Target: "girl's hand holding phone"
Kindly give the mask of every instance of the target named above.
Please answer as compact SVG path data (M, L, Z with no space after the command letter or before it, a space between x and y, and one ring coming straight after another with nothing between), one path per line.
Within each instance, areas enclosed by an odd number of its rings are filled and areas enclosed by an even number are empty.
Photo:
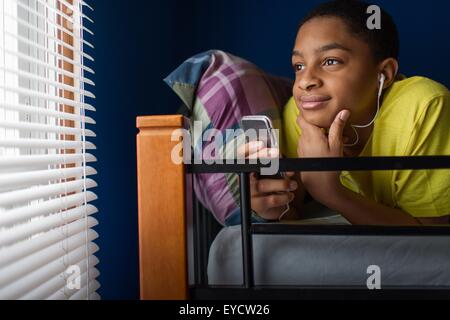
M297 182L291 179L294 175L294 172L286 172L283 177L276 179L270 178L264 179L263 176L257 177L257 173L250 173L251 209L259 216L267 220L279 220L285 211L288 204L293 201L295 196L293 192L298 188ZM260 141L254 141L243 145L239 148L237 154L239 158L251 159L264 158L272 158L279 157L279 152L278 148L266 148L264 142Z

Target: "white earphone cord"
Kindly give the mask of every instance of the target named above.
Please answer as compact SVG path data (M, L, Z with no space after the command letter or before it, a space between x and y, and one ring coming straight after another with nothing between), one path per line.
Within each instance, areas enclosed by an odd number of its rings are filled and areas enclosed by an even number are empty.
M380 107L380 101L383 88L384 84L385 78L384 74L381 74L379 88L377 98L377 110L375 115L371 121L368 124L364 125L350 125L355 133L356 137L356 139L354 143L350 144L344 144L345 147L351 147L357 145L359 141L359 135L356 129L357 128L366 128L372 125L376 119L379 113Z

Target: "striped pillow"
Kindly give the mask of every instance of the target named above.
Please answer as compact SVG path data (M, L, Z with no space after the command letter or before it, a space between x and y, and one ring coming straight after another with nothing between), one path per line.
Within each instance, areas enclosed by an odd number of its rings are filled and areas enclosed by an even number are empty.
M247 115L265 115L272 119L275 128L281 129L281 109L290 98L292 90L292 80L269 75L250 62L222 51L216 50L211 50L194 56L183 63L164 80L181 99L189 110L191 122L200 121L203 132L209 129L217 129L225 136L225 129L238 129L240 119ZM238 179L237 174L197 174L194 180L194 188L197 198L209 211L213 213L217 221L223 225L232 225L240 223L240 201ZM194 141L194 154L202 153L208 144L204 142ZM254 221L262 221L255 217Z

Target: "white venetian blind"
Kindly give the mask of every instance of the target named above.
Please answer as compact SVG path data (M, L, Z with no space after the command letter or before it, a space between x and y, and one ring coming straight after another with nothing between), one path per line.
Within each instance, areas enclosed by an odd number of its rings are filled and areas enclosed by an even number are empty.
M89 152L96 147L90 140L95 137L92 102L95 97L91 92L94 83L88 78L95 72L86 65L87 60L94 61L85 49L92 50L90 25L94 22L87 16L93 9L83 0L0 0L0 299L100 299L96 292L99 287L96 252L100 249L93 241L99 236L92 228L99 223L93 216L98 210L90 203L97 198L92 189L96 187L96 182L91 178L97 173L91 164L97 159Z

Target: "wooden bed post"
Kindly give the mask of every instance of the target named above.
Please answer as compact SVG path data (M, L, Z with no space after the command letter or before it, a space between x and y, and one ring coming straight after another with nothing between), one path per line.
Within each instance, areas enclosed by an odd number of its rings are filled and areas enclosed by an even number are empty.
M180 115L170 115L166 116L146 116L137 118L137 127L140 131L137 136L138 205L139 215L140 295L141 299L152 299L163 300L167 299L180 300L188 298L188 270L186 216L186 178L184 164L176 165L171 160L171 151L178 141L171 141L172 131L186 127L188 120Z

